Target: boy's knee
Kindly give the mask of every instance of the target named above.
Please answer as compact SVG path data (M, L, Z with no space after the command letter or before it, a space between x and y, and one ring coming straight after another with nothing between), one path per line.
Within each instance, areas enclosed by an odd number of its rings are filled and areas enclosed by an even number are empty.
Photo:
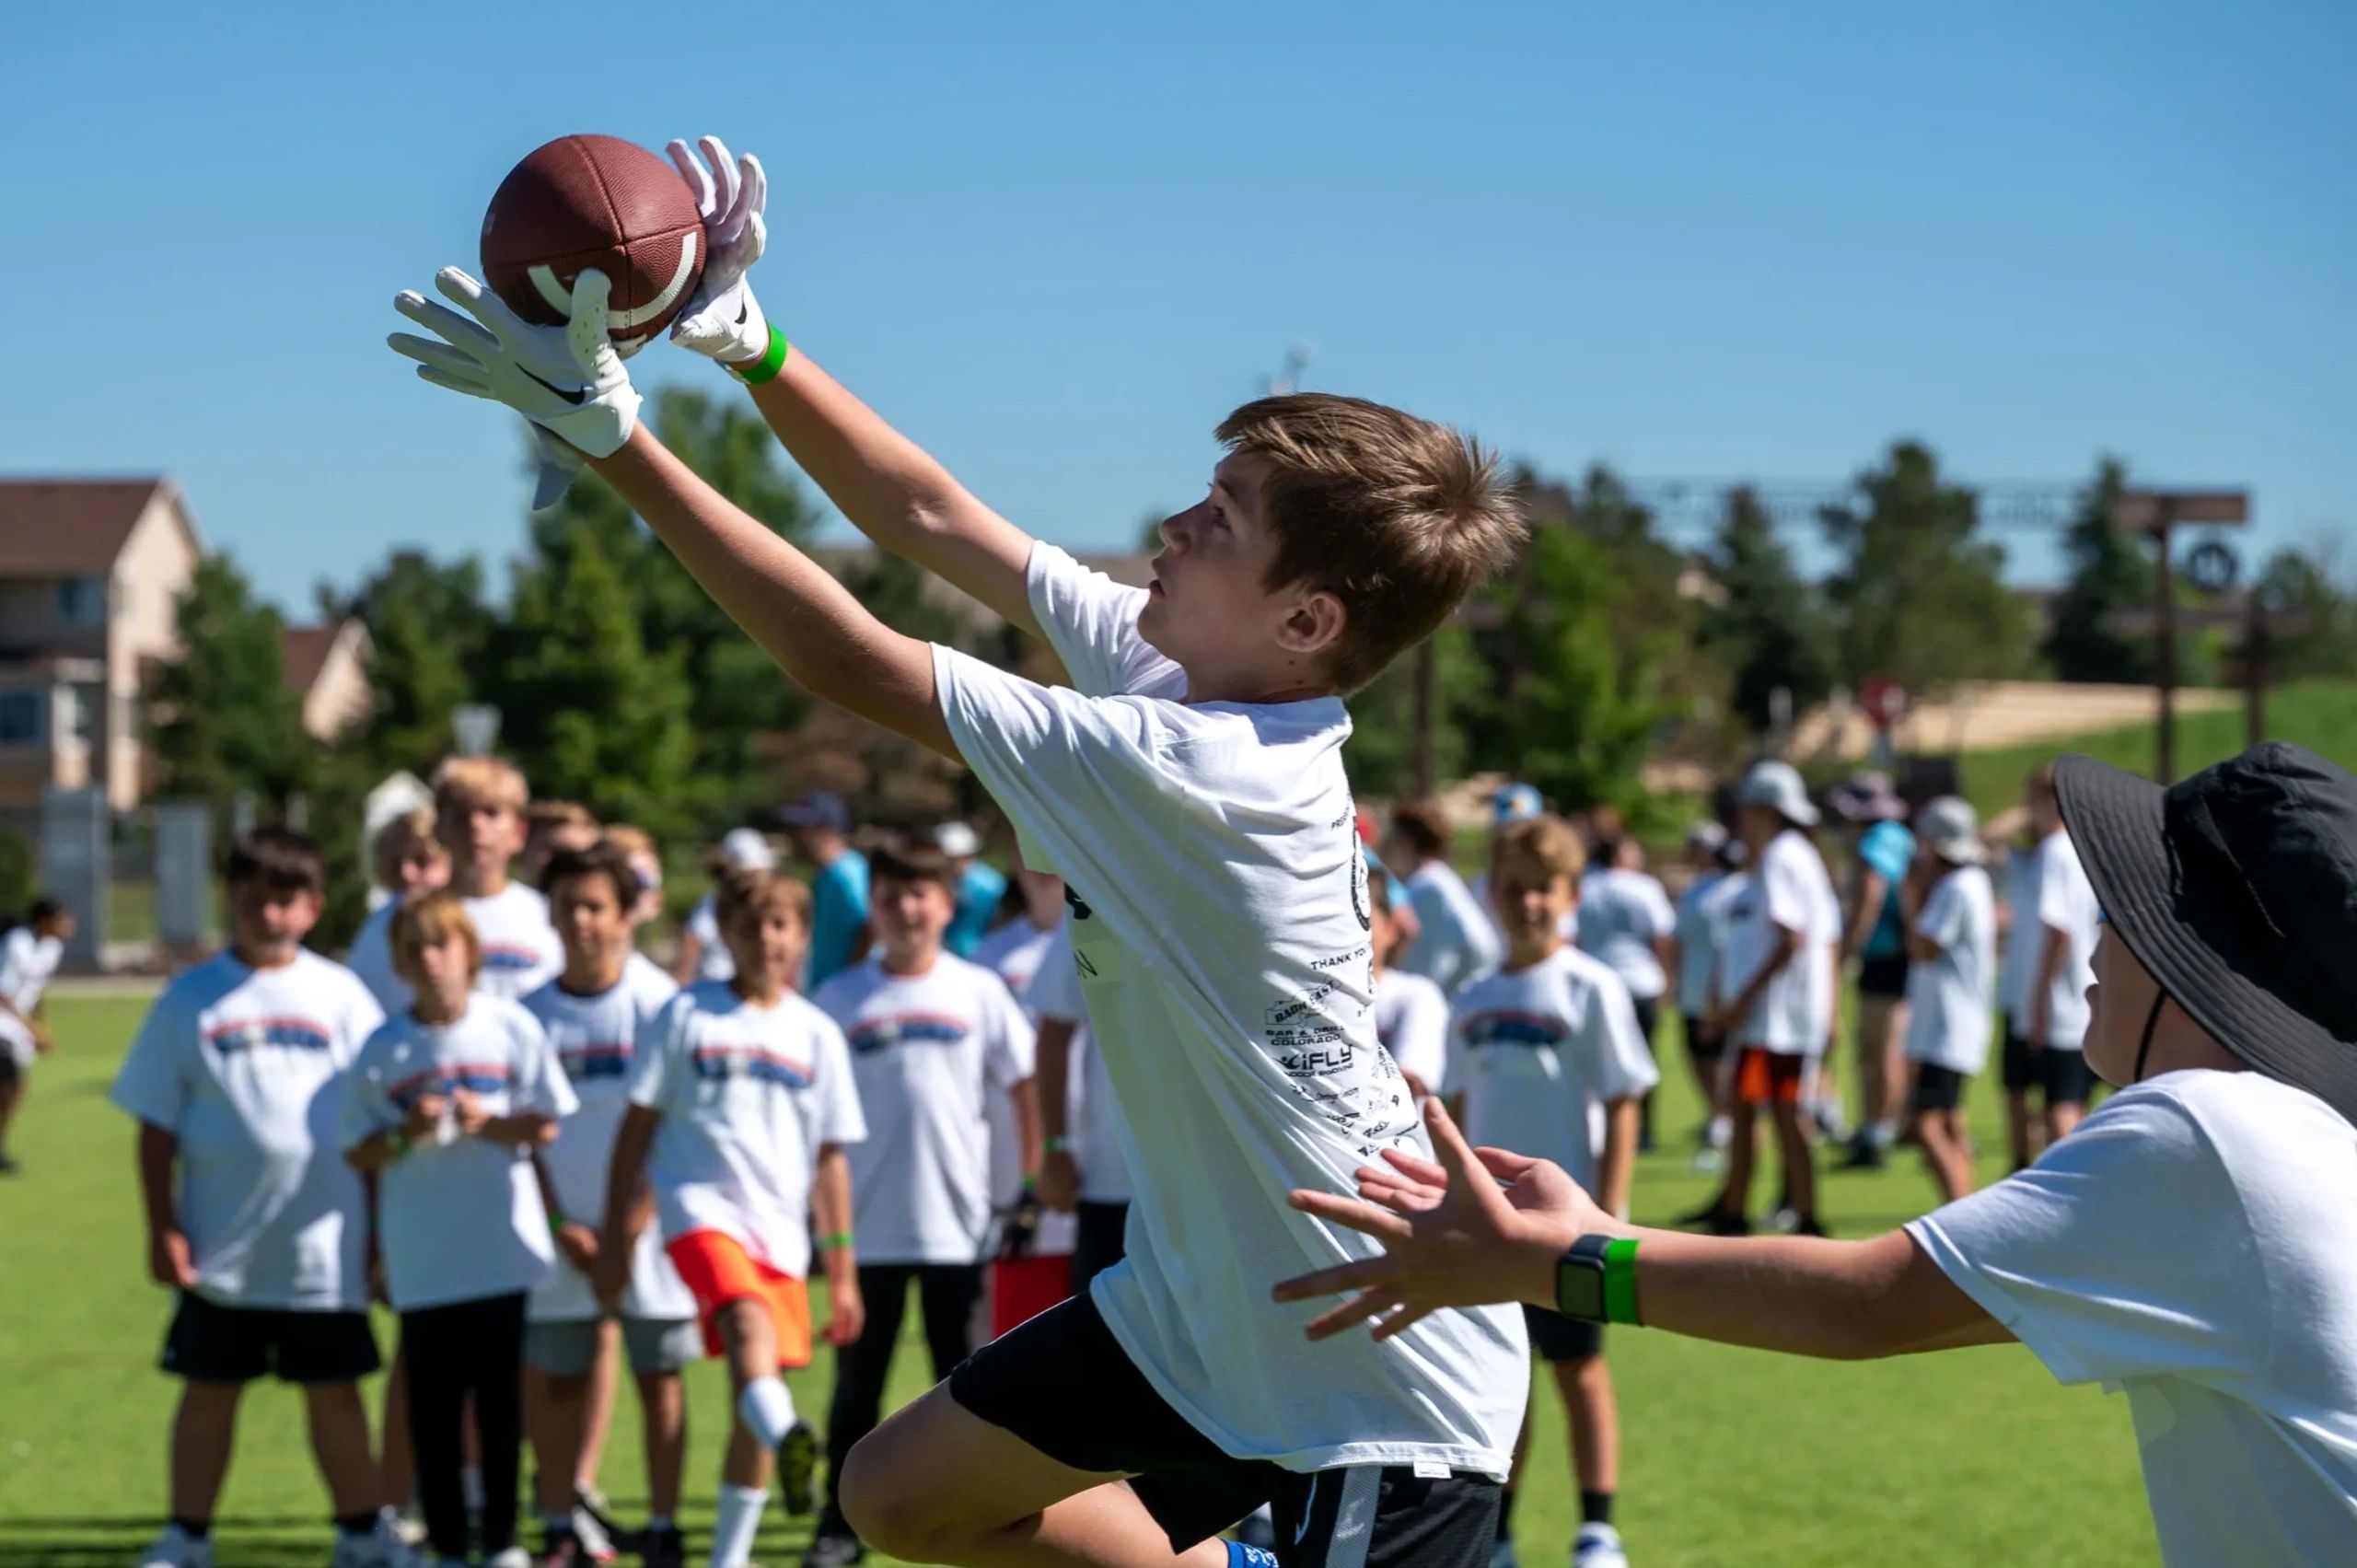
M859 1539L873 1551L911 1562L943 1562L946 1521L937 1508L927 1511L916 1466L896 1462L889 1453L892 1442L879 1431L859 1441L845 1458L840 1487L840 1504L845 1518Z

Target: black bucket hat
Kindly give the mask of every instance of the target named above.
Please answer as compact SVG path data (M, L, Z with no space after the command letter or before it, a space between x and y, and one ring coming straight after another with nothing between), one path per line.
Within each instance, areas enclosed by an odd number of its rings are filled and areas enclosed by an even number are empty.
M2357 1123L2357 778L2302 747L2268 741L2167 788L2077 754L2060 760L2054 779L2061 812L2109 924L2171 997L2224 1048L2257 1070L2312 1093Z

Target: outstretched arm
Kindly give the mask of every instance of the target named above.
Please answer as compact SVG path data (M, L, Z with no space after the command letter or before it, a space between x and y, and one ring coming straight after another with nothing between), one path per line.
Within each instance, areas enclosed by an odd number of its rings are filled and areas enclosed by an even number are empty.
M799 353L769 322L746 276L765 249L766 176L757 157L733 157L717 137L704 136L692 150L683 140L669 143L669 155L699 203L709 259L697 293L670 331L674 342L726 366L752 387L755 404L793 458L846 517L881 549L914 562L971 595L1016 627L1039 635L1025 584L1032 540L969 494L935 460Z
M1628 1225L1601 1209L1558 1167L1495 1149L1470 1150L1443 1108L1428 1101L1424 1114L1442 1163L1387 1154L1392 1168L1361 1170L1360 1201L1324 1191L1295 1191L1295 1208L1381 1240L1383 1254L1284 1282L1274 1292L1281 1302L1358 1292L1309 1324L1310 1338L1324 1338L1374 1318L1378 1337L1388 1337L1437 1308L1516 1301L1552 1307L1557 1260L1583 1235L1636 1239L1635 1300L1643 1324L1697 1338L1823 1358L1862 1359L2005 1342L2011 1334L1950 1280L1902 1230L1858 1243L1799 1237L1717 1239Z
M1027 572L1033 539L968 492L942 466L798 351L791 351L775 378L752 388L752 401L792 457L845 516L882 550L905 557L977 598L1004 620L1035 637L1041 633L1028 597Z

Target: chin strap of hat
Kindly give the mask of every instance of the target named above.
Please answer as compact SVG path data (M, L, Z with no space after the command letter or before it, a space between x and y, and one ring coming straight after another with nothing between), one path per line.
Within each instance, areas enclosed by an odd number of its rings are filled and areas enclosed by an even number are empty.
M2140 1083L2143 1077L2145 1066L2161 1011L2168 999L2166 992L2156 987L2155 998L2143 1027L2131 1083Z

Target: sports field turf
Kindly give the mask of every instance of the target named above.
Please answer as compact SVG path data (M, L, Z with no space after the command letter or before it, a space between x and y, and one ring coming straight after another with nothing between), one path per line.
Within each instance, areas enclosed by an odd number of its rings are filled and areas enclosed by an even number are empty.
M2154 1557L2124 1402L2084 1389L2061 1391L2025 1351L2011 1345L1884 1364L1825 1365L1622 1330L1608 1341L1626 1429L1619 1520L1638 1566L2036 1562L2046 1568L2150 1562ZM163 1433L173 1386L152 1366L168 1301L145 1277L128 1123L103 1098L144 1001L60 997L52 1009L61 1051L40 1065L17 1146L26 1172L0 1182L0 1568L114 1568L134 1562L163 1507ZM323 1504L291 1392L261 1385L250 1394L216 1534L221 1567L323 1564ZM1519 1519L1523 1562L1562 1563L1575 1514L1552 1391L1540 1395L1538 1438ZM1932 1190L1909 1157L1883 1174L1827 1176L1827 1211L1838 1235L1868 1235L1926 1209ZM1699 1202L1708 1182L1686 1169L1692 1095L1673 1070L1662 1125L1679 1136L1640 1165L1637 1217L1657 1222ZM687 1527L701 1551L726 1416L725 1381L716 1363L693 1369ZM603 1480L628 1519L643 1508L633 1403L625 1391ZM805 1537L772 1509L756 1556L773 1568L796 1559ZM2002 1169L1993 1082L1972 1091L1987 1178ZM804 1410L822 1416L828 1380L822 1366L795 1382ZM909 1396L923 1387L921 1347L905 1345L895 1392Z

